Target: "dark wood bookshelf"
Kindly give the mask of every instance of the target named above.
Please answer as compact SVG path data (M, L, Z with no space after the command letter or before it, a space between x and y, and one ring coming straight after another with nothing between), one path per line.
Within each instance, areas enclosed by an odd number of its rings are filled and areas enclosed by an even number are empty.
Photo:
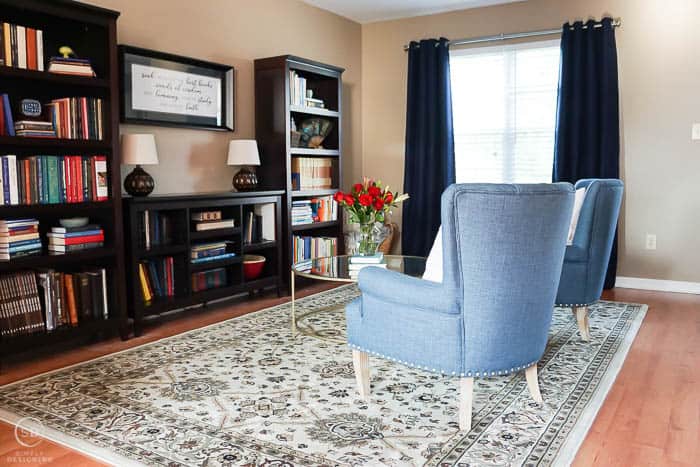
M279 294L282 283L282 242L277 241L282 237L282 208L283 190L269 190L258 192L233 192L151 196L142 198L125 198L124 211L126 226L128 266L127 270L128 312L133 319L135 335L141 335L144 320L175 310L186 312L190 307L228 298L238 294L274 287ZM138 270L140 263L166 257L173 257L175 296L157 297L145 302ZM246 243L242 227L245 216L254 205L274 204L274 240L251 244ZM146 250L142 240L145 234L142 219L146 210L150 215L157 211L163 216L169 217L180 237L171 239L172 244L152 246ZM191 248L198 244L213 242L218 240L230 242L227 252L236 253L233 257L196 263L191 262ZM234 228L196 231L196 222L190 219L196 211L222 211L222 219L234 219ZM219 287L195 292L192 287L192 274L216 268L226 268L227 283ZM252 252L265 256L266 261L261 277L251 281L246 280L243 273L243 255Z
M57 56L59 45L70 45L81 57L90 59L97 77L70 76L39 71L0 66L0 92L9 94L12 110L16 109L17 98L34 98L44 104L53 99L67 97L100 97L103 101L103 125L105 138L101 140L82 140L0 136L0 155L13 154L19 158L32 155L106 155L110 200L100 202L0 206L0 219L31 217L39 219L42 243L47 244L46 233L62 218L89 216L91 222L101 225L105 232L105 247L64 254L50 254L45 250L41 255L18 258L0 263L0 275L24 270L51 269L61 272L78 272L88 266L107 269L108 319L81 322L77 327L64 326L54 330L26 335L0 338L0 357L17 353L31 353L40 347L66 341L85 340L109 332L119 332L123 338L128 338L128 323L125 308L125 262L120 184L118 90L117 33L116 23L119 12L71 1L31 0L0 0L3 22L43 30L44 69L48 69L48 61L51 56Z
M266 188L284 190L286 196L283 210L284 238L284 277L287 284L293 259L293 237L298 234L309 236L324 236L337 238L339 252L343 252L343 226L341 221L321 222L292 227L291 220L292 200L332 195L342 187L342 120L342 80L343 68L291 55L285 55L255 60L254 66L255 78L256 137L260 145L261 165L258 170L259 182ZM293 191L291 179L292 160L296 157L325 157L333 160L331 189L305 190ZM322 116L332 122L333 128L324 141L322 149L291 147L291 123L293 118L298 126L301 120ZM325 109L291 104L290 92L290 71L294 71L307 80L307 89L313 90L315 97L324 101Z

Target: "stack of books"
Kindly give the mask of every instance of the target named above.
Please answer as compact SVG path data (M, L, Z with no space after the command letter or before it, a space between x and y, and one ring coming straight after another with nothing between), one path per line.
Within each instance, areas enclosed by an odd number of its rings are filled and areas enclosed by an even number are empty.
M66 98L56 99L46 106L51 109L51 117L57 138L91 140L103 140L103 107L101 98L79 97L70 97Z
M211 261L215 261L233 257L236 257L235 253L227 251L230 244L230 242L224 241L219 242L215 242L196 245L192 246L191 251L191 263L196 264L203 263Z
M236 225L233 219L222 219L222 215L221 211L208 211L204 212L200 212L192 214L191 218L195 223L195 231L204 231L228 228L232 228Z
M337 243L337 239L332 237L309 237L293 236L293 253L294 263L314 258L333 256L338 255Z
M91 201L105 201L109 198L107 163L105 155L83 156L33 156L18 158L14 155L0 156L0 205L21 205L71 203Z
M0 337L9 337L18 335L29 334L43 330L44 324L41 306L35 277L33 272L21 272L13 274L0 276Z
M51 73L93 77L96 76L93 70L89 60L69 57L50 57L49 62L48 71Z
M43 305L44 315L44 321L43 325L48 332L64 325L76 326L85 321L104 319L109 319L109 304L107 294L107 276L105 268L96 268L83 272L71 273L57 272L50 269L40 271L37 276L41 290L40 297Z
M0 23L0 65L16 68L43 71L44 69L43 31L19 25L7 23Z
M379 252L372 256L351 256L349 259L348 271L351 278L356 278L362 269L370 266L375 267L386 268L387 265L384 261L383 253Z
M47 138L56 138L56 133L52 122L48 122L31 120L22 120L14 123L15 133L16 136L24 137Z
M204 271L193 273L191 277L192 292L197 292L222 287L227 284L227 273L225 268L217 268Z
M42 246L39 234L39 221L35 219L16 219L14 220L0 220L0 260L9 260L20 257L37 254L41 253Z
M292 160L291 176L292 178L292 190L321 189L330 189L332 186L332 170L333 160L330 158L317 158L295 157Z
M292 225L300 225L312 223L314 222L312 209L311 204L311 200L297 200L292 202L291 217L292 215Z
M174 282L175 278L174 271L174 261L173 257L164 257L154 260L150 260L139 263L138 268L142 296L145 303L149 303L155 297L171 297L175 295L174 292L175 286Z
M104 232L99 225L94 224L91 224L80 227L52 227L51 232L47 233L49 241L49 251L57 253L66 253L89 249L102 247L104 244Z
M325 108L325 104L323 100L314 98L306 97L305 100L305 104L307 107L320 108Z

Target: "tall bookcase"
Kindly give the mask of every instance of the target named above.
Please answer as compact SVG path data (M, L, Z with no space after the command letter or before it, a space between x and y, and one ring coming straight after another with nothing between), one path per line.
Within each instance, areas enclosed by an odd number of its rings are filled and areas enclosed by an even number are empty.
M258 172L260 183L267 189L283 189L285 193L283 215L284 235L286 242L284 252L285 278L288 282L290 268L293 261L293 239L295 235L304 236L337 237L339 253L343 248L343 232L342 215L332 221L293 225L291 212L293 201L332 195L342 186L342 78L343 68L289 55L254 60L255 79L256 137L260 147L261 163ZM294 190L292 183L292 168L295 158L314 158L323 159L331 162L331 189ZM333 128L323 142L323 149L299 148L292 137L292 122L299 126L303 121L315 117L326 119L332 123ZM324 102L324 109L294 104L291 89L291 72L306 80L306 89L313 90L313 97Z
M47 72L0 66L0 93L8 93L14 110L19 98L33 98L44 104L56 98L71 97L93 97L103 99L103 140L81 140L8 136L0 136L0 155L15 155L19 158L36 155L106 155L109 192L109 200L97 202L22 205L0 205L0 219L37 218L40 223L39 228L43 249L40 255L23 257L0 262L0 275L43 269L51 269L62 272L80 271L90 267L105 268L107 272L107 300L109 311L107 319L86 320L75 326L65 326L24 335L0 338L0 357L63 341L85 338L107 331L116 330L126 339L128 330L125 309L124 251L119 161L119 137L117 39L116 24L118 12L70 1L30 0L0 0L0 21L43 30L44 69L48 68L48 59L58 54L58 47L65 45L71 46L82 58L89 58L97 77L90 77L54 74ZM63 254L48 254L46 233L62 218L89 217L91 223L100 224L105 232L104 247Z

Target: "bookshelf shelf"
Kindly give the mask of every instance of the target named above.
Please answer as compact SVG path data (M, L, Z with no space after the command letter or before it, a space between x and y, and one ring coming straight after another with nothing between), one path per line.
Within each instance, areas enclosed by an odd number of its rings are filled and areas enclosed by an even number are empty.
M168 245L153 247L147 250L141 250L136 252L136 256L140 258L147 258L161 256L168 256L180 254L184 253L188 251L187 245L181 244L175 245Z
M219 229L203 231L194 231L190 233L190 241L200 241L225 237L231 237L237 235L241 233L241 227L236 227L232 228Z
M300 106L290 106L290 111L292 112L313 115L329 117L337 118L340 115L339 112L327 109L321 108L308 107Z
M17 148L46 149L57 149L70 150L78 152L93 151L108 151L113 149L112 143L106 140L84 140L72 139L50 138L38 138L14 136L0 136L0 147L4 152L11 148Z
M295 198L312 197L331 195L335 194L339 189L317 189L315 190L297 190L291 191L291 197Z
M119 149L119 104L117 41L117 26L118 12L75 2L63 2L0 0L4 21L18 26L22 25L43 31L44 68L48 67L50 57L57 55L59 46L69 44L90 60L98 77L73 76L4 66L0 67L0 80L4 85L2 91L8 95L11 109L16 111L20 98L35 98L44 105L51 101L68 97L98 98L102 100L102 127L104 140L93 140L0 136L0 155L16 155L18 160L29 156L44 155L105 156L110 200L97 202L0 206L0 219L8 220L26 218L38 219L39 233L44 249L41 255L22 257L0 262L0 275L15 273L34 273L35 277L39 270L52 270L59 274L83 274L87 268L105 271L108 319L96 320L79 319L78 327L62 327L52 331L0 338L0 358L13 353L34 354L40 347L75 340L79 337L97 337L118 331L124 340L129 336L125 304L125 259L123 235ZM46 233L62 218L89 217L90 223L98 224L107 234L108 246L62 254L48 254ZM46 306L42 304L42 313L46 315ZM94 301L89 306L98 307Z
M89 87L109 89L111 84L109 80L102 78L78 76L52 73L45 71L41 71L22 69L4 66L0 66L0 79L7 80L32 80L43 85L58 85L82 87Z
M290 148L290 154L294 156L294 155L305 156L314 156L333 157L337 157L341 154L339 150L329 149L320 149L298 148Z
M292 226L292 231L296 232L333 227L337 227L339 224L339 220L334 220L336 221L319 222L297 225Z
M274 248L278 246L276 241L265 241L267 242L253 243L245 243L243 246L243 252L246 253L258 251L270 248Z
M140 335L144 318L175 310L186 310L190 307L214 300L223 299L239 293L250 292L269 287L276 287L279 295L282 284L282 242L278 241L282 236L282 189L256 192L234 192L152 196L141 198L126 198L124 209L126 225L128 266L127 270L128 312L133 317L135 334ZM139 264L167 256L173 256L175 297L156 297L148 304L144 303L142 285L139 276ZM176 244L144 250L140 243L144 236L143 218L147 210L150 217L155 211L166 212L173 219L181 219L182 238L172 239ZM276 240L246 246L241 239L243 219L259 205L274 205L267 212L274 218L270 237ZM197 263L191 263L190 253L193 246L217 240L231 241L225 251L237 254L233 257ZM206 211L221 211L222 218L234 220L237 227L196 232L192 229L196 222L191 220L193 214ZM243 255L251 250L266 257L264 272L266 280L246 282L243 273ZM226 280L221 287L194 292L192 281L202 279L192 276L200 272L224 267L226 274ZM260 224L265 228L265 221Z
M98 260L114 257L116 253L114 249L105 247L106 248L97 248L63 254L46 254L22 257L7 261L0 261L0 273L36 268L52 268Z

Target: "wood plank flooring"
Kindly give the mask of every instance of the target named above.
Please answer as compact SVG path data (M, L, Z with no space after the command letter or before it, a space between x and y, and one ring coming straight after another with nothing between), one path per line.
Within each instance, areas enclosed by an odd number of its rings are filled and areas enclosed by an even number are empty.
M700 296L618 289L605 294L605 299L649 304L649 311L618 377L577 455L574 466L700 466ZM190 330L280 303L286 300L265 296L251 301L198 312L188 316L147 328L141 337L124 342L116 338L37 360L7 365L0 376L0 385ZM24 448L15 441L14 427L0 422L0 466L98 466L102 464L60 445L45 440L34 448ZM303 294L315 293L330 287L324 283L304 289Z

